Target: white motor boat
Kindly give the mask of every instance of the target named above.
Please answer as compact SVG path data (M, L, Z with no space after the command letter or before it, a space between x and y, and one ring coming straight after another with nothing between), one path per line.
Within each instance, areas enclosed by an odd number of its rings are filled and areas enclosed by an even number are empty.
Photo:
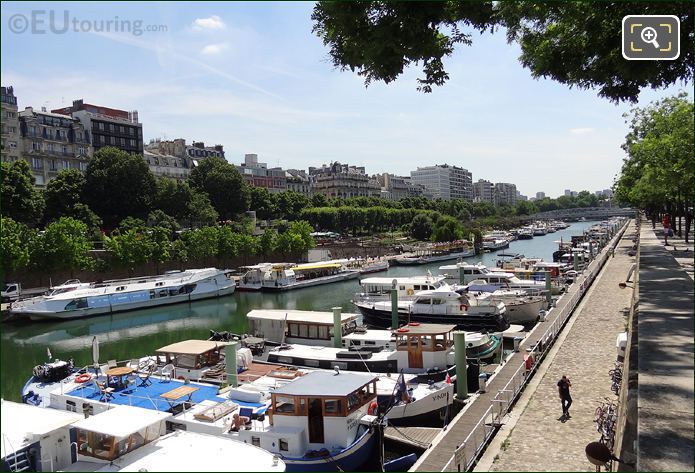
M65 290L58 288L48 295L36 297L13 303L9 309L12 314L27 316L33 320L54 319L69 319L165 305L223 296L231 294L235 291L235 283L228 272L214 268L206 268L181 271L172 271L160 276L143 277L92 283L86 286L82 282L76 287Z

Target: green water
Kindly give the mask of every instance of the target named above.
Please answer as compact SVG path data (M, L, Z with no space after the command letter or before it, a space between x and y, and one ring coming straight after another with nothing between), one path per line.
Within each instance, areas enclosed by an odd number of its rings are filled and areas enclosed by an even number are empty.
M64 359L73 358L79 367L91 363L91 343L94 335L100 340L100 360L125 360L150 354L160 347L185 339L207 339L210 329L244 333L247 329L245 314L254 309L328 310L339 305L347 312L356 311L350 300L359 287L357 280L343 282L282 293L238 292L228 297L185 304L59 322L4 322L2 328L0 390L3 398L18 401L21 397L21 388L29 377L34 366L46 360L46 347L50 348L53 357ZM540 257L552 262L552 254L557 248L556 240L569 240L571 236L580 234L594 222L576 222L567 229L529 240L515 241L504 251L521 253L529 257ZM421 266L394 266L387 272L377 273L373 276L397 276L425 274L428 269L436 276L439 266L453 262L447 261ZM494 252L467 259L472 262L479 261L493 267L497 258Z

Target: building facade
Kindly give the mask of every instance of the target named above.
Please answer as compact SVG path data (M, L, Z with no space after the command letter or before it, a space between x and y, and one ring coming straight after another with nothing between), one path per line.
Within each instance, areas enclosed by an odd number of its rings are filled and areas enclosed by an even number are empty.
M0 103L2 131L0 137L1 141L0 145L2 162L12 162L20 158L21 139L18 112L17 100L12 86L6 87L1 87Z
M425 167L418 167L416 171L411 171L411 181L422 186L431 194L432 198L438 198L446 200L458 199L473 200L473 192L472 173L461 167L445 164Z
M187 159L168 154L164 154L157 151L146 148L143 153L143 158L148 165L151 172L157 177L166 177L178 180L183 180L187 179L190 173L190 169Z
M21 156L29 163L36 181L36 186L44 186L63 169L77 169L85 172L89 159L93 153L93 149L90 143L90 134L80 120L65 115L44 111L36 111L31 107L26 107L25 111L19 112L19 124L21 136Z
M287 186L287 190L299 193L307 196L311 196L311 182L309 176L305 170L289 169L285 171Z
M545 198L546 196L547 195L543 192L537 192L535 198L536 200L540 200Z
M473 184L474 198L474 202L483 202L494 203L494 184L486 180L480 179L475 183Z
M330 165L325 165L320 168L312 167L309 168L309 175L311 179L312 187L313 192L320 193L328 197L350 198L355 197L380 197L381 193L381 187L375 179L371 179L366 173L364 167L358 167L335 162Z
M284 192L287 188L287 180L286 171L278 167L272 168L268 168L266 163L259 163L257 154L246 154L244 161L241 165L235 165L236 168L244 178L248 184L257 187L262 187L273 193Z
M127 111L85 103L81 99L73 101L73 106L53 110L54 113L70 116L79 119L92 137L92 144L95 152L101 148L109 146L117 148L132 154L143 154L144 147L143 142L142 125L138 120L138 111Z
M513 206L516 205L517 199L517 192L516 185L508 183L495 183L494 188L494 201L495 205L501 205L505 204Z

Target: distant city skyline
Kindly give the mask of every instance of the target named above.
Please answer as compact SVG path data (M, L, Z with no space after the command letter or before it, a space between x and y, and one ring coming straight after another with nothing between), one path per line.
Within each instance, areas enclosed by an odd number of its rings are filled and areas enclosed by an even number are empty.
M530 197L541 191L551 198L563 195L565 189L594 191L610 188L625 156L620 146L627 131L622 115L632 107L628 104L616 105L597 97L594 90L580 91L546 79L535 80L518 62L519 48L506 43L503 31L481 35L473 33L473 46L463 47L445 61L451 80L430 95L415 91L418 70L410 70L392 84L375 83L366 89L358 75L333 69L321 40L311 33L311 3L198 3L194 11L182 4L66 4L2 2L2 18L18 14L30 16L32 10L67 10L74 18L140 20L145 25L164 25L166 30L135 35L129 32L44 34L15 33L2 23L2 86L13 86L22 111L27 106L51 109L69 106L75 98L125 110L138 110L145 143L154 138L195 140L224 145L227 161L239 165L246 154L254 153L271 166L302 169L338 161L364 167L370 175L386 172L406 176L419 167L445 163L468 169L476 180L513 183L522 194ZM644 90L639 105L692 86L682 84L662 91Z

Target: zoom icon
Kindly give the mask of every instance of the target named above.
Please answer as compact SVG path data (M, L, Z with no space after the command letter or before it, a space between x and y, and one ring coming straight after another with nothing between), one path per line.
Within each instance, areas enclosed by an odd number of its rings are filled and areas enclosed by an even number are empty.
M674 60L678 58L680 53L679 43L680 35L680 21L678 17L673 15L628 15L623 18L622 29L622 56L628 60Z

